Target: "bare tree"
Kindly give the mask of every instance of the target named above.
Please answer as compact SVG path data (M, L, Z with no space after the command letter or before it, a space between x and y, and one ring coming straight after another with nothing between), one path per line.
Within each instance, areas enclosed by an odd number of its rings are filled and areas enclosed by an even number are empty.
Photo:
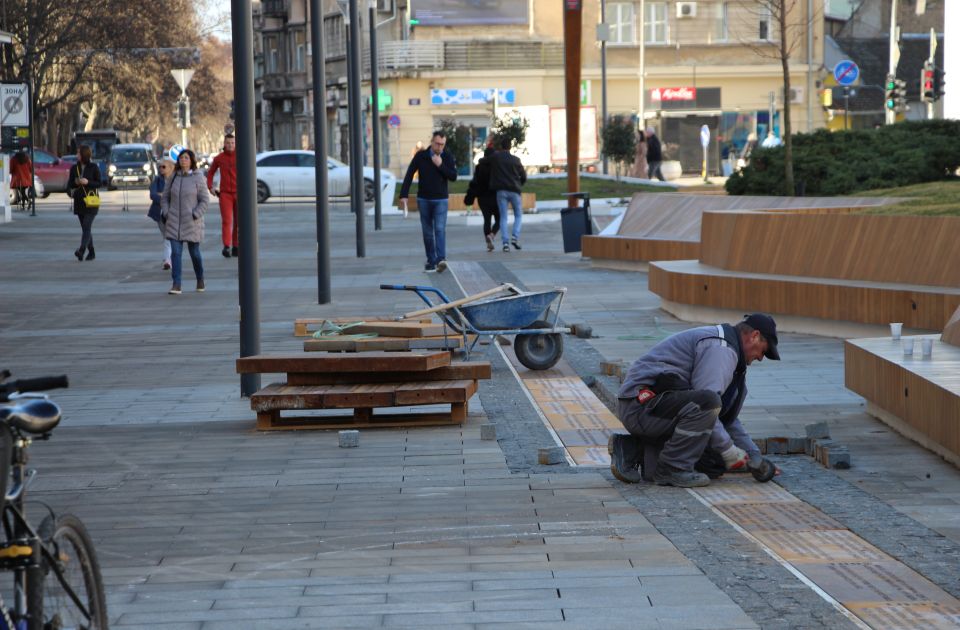
M765 39L769 43L758 43L756 37L741 38L741 42L760 56L778 61L782 69L783 85L783 138L785 155L784 160L784 182L787 194L793 194L795 190L792 143L791 93L790 60L793 54L800 49L808 30L813 27L817 13L806 15L805 10L807 3L796 0L742 0L739 5L755 19L754 23L758 24L760 39ZM762 32L766 22L767 34Z

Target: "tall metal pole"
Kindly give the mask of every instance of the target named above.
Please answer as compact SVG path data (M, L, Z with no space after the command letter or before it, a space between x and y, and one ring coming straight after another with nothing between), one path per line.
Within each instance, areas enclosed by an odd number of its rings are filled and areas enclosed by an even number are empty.
M260 326L258 260L258 234L255 155L256 149L253 69L254 65L252 40L253 36L251 0L231 0L234 92L236 123L235 133L236 139L237 198L241 244L239 260L240 341L240 357L260 354ZM260 374L241 374L241 396L249 396L260 389Z
M605 130L608 123L607 104L607 59L606 50L608 35L606 33L604 37L601 41L601 82L602 86L601 95L601 115L602 125ZM605 8L606 0L600 0L600 17L602 25L606 30ZM603 174L608 174L608 158L605 149L603 153L602 170Z
M359 0L349 0L349 29L348 54L351 59L348 81L350 124L350 136L351 158L350 166L351 180L351 207L355 213L356 227L356 254L359 259L365 257L364 224L365 220L363 168L363 133L361 93L361 41L358 4Z
M580 123L579 92L581 73L582 2L582 0L564 0L564 18L563 22L564 34L565 91L567 151L568 193L579 192L579 139ZM577 207L577 199L570 195L568 202L569 208Z
M379 102L379 91L376 4L375 0L370 0L369 5L370 53L371 75L371 115L374 171L375 231L382 230L381 165L380 127Z
M806 114L807 120L807 132L812 134L813 128L813 106L812 102L813 96L813 70L814 14L813 0L807 0L807 8L806 12L807 22L807 39L806 43L807 53L806 99L807 110Z
M310 0L313 100L315 167L317 258L317 278L318 304L326 304L331 302L330 237L327 157L325 67L325 54L324 50L322 0Z
M645 70L645 0L641 0L639 5L638 32L639 54L639 92L638 115L640 129L645 130Z
M900 54L899 45L897 39L897 8L898 4L897 0L891 0L891 14L889 36L889 55L888 74L895 77ZM886 108L885 117L886 124L894 124L896 120L896 112L894 108Z

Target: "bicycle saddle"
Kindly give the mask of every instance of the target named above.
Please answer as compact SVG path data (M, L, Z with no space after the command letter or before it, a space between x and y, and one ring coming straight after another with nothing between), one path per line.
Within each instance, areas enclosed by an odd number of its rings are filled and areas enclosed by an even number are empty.
M0 421L6 422L9 426L14 427L33 434L42 434L50 431L57 426L61 418L61 410L56 404L46 399L26 399L21 403L6 405L0 405Z

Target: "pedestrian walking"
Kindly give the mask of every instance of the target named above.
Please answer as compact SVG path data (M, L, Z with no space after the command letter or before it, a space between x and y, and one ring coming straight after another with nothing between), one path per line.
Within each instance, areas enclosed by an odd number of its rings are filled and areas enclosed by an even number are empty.
M15 153L11 159L11 175L10 188L17 192L16 200L18 204L25 204L30 198L30 192L33 186L32 175L32 163L26 150Z
M99 208L99 199L97 190L102 185L100 168L92 159L92 150L89 145L81 144L78 149L76 166L72 167L68 182L68 194L73 200L73 211L80 223L82 232L80 247L73 253L79 261L85 260L90 261L95 259L95 251L92 233L92 225L97 215ZM97 199L88 201L88 195Z
M518 250L522 249L520 242L520 238L522 222L522 204L521 189L526 180L526 172L519 158L510 153L511 145L511 138L505 137L499 139L498 144L499 150L493 156L491 165L490 188L495 191L499 211L503 248L503 252L510 252L510 244ZM514 219L513 229L508 241L507 230L508 220L507 211L511 205L513 209Z
M420 175L416 195L426 257L425 271L430 272L446 266L445 232L448 209L448 182L455 181L457 177L456 163L453 157L445 148L447 139L445 133L438 130L433 133L430 146L416 153L410 163L398 197L405 216L408 210L408 195L415 174Z
M690 487L709 485L709 476L695 470L708 450L722 462L721 471L742 471L758 469L763 465L760 451L738 419L747 391L745 378L747 366L766 357L773 360L780 360L775 322L768 314L754 313L735 325L702 326L674 334L654 346L631 366L619 393L618 416L630 435L613 434L608 441L612 473L623 482L637 483L645 466L653 469L653 479L657 484ZM657 462L642 461L646 443L663 444Z
M223 151L214 157L207 173L207 186L210 192L219 199L223 248L221 252L224 257L237 257L239 253L237 195L236 180L236 141L234 135L228 134L224 136ZM219 171L220 179L218 188L213 187L214 177Z
M162 269L167 270L171 269L171 243L165 236L165 226L162 219L161 206L161 197L167 182L172 176L175 164L173 160L164 157L158 164L158 173L153 179L150 185L149 192L151 203L147 216L157 223L163 244L163 250Z
M638 131L634 161L630 173L631 177L646 179L649 175L647 157L648 148L646 138L644 131L640 130Z
M646 137L647 153L646 157L648 164L648 178L652 180L655 176L659 181L666 181L661 172L662 156L662 147L660 141L652 127L646 128Z
M490 189L491 160L495 150L491 147L487 147L476 166L473 178L469 184L467 192L464 198L464 203L470 207L476 200L483 216L483 232L488 252L494 251L494 241L500 228L500 216L495 191Z
M198 171L195 154L190 149L185 149L179 154L173 176L161 195L161 211L165 226L165 234L171 245L172 278L173 284L168 294L181 295L181 278L183 246L186 242L196 278L196 290L202 293L205 289L203 264L200 247L204 234L204 216L209 204L209 195L203 175Z

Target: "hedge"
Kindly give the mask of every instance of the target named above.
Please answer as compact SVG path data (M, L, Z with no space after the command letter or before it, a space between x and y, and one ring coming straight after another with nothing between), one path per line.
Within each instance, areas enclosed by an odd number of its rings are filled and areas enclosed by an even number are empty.
M794 179L807 195L833 196L880 188L897 187L951 178L960 165L960 120L931 120L927 121L907 121L870 130L836 131L819 130L810 134L796 134L793 139ZM795 194L784 187L784 146L767 149L757 147L752 153L749 165L728 178L725 186L728 194L782 195Z

